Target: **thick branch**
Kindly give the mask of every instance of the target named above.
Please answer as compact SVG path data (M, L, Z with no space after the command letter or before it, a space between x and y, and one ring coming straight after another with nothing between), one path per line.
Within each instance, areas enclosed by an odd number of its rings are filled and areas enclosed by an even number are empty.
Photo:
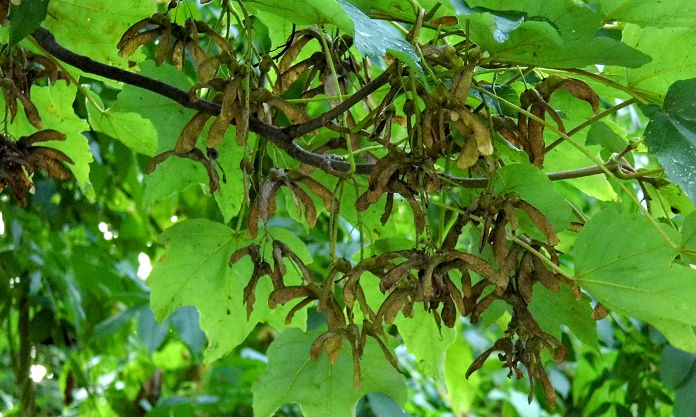
M65 48L58 43L52 33L41 27L34 32L33 37L42 48L58 59L85 72L101 76L145 89L169 98L185 107L190 108L213 115L219 115L221 107L219 104L203 99L192 100L188 92L158 80L95 61L87 57L75 53ZM361 100L386 82L388 75L378 77L358 92L336 107L304 124L282 128L262 122L255 116L250 116L249 123L250 130L265 137L293 158L308 165L320 168L333 174L339 175L348 171L350 167L349 163L338 159L310 152L297 145L293 139L320 127L329 120L336 117ZM362 174L367 174L372 171L373 164L357 164L355 173Z

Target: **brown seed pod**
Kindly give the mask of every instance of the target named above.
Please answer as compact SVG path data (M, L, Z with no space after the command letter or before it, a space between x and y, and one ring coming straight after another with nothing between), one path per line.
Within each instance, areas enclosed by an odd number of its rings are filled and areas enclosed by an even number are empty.
M197 112L189 121L185 126L180 135L175 146L174 150L177 154L182 155L191 152L195 147L198 139L206 123L212 116L206 113Z
M175 43L172 52L172 62L173 66L179 70L183 70L184 62L184 58L185 40L178 39Z
M397 288L391 292L387 298L383 302L376 315L376 323L383 323L392 324L394 321L399 311L401 311L407 302L410 293L408 290L401 288Z
M274 289L269 296L268 301L269 308L275 308L279 304L284 304L296 298L313 297L316 299L315 293L308 287L303 285L304 286L290 286Z
M532 254L528 252L523 256L518 269L517 276L517 290L519 294L528 305L531 301L534 282L532 272Z
M37 142L54 141L63 141L67 138L64 133L51 129L46 129L34 133L28 136L23 136L19 138L18 142L26 146L30 146Z
M453 328L456 323L458 317L456 308L452 298L447 295L444 299L444 304L442 309L441 316L443 322L448 328Z
M221 143L230 124L234 119L236 113L235 108L238 108L237 101L237 91L241 84L241 80L237 79L228 83L225 88L222 98L221 110L219 114L212 124L208 132L206 139L206 147L211 148L216 147Z
M514 205L518 208L525 212L536 226L546 237L548 243L553 246L558 245L559 241L553 226L547 218L535 207L524 200L520 200Z
M122 58L126 58L132 55L136 51L138 47L151 42L158 38L163 33L163 29L159 28L155 28L135 35L127 39L122 45L119 49L119 54Z
M557 275L548 270L542 261L538 257L534 256L532 258L532 262L534 270L535 278L545 286L549 290L553 292L559 292L560 290L559 280Z
M314 203L309 195L301 188L293 183L289 183L290 187L289 188L293 196L293 198L297 198L301 202L305 209L305 217L310 227L314 227L316 225L317 215L316 209ZM298 207L299 210L299 204Z
M591 314L591 318L594 320L601 320L607 317L610 312L610 310L600 303L597 303L594 308Z

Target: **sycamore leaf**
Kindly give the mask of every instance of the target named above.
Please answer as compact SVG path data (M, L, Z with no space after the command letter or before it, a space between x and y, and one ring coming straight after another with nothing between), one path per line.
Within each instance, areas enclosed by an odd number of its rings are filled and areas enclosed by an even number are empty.
M623 42L651 56L652 61L638 68L620 69L617 77L619 81L626 84L632 89L658 103L662 101L669 87L678 80L696 78L696 59L692 45L696 44L696 32L691 28L665 28L661 29L653 27L641 28L635 25L629 24L623 31Z
M668 2L657 3L653 0L599 0L598 4L606 22L611 22L616 21L636 24L643 27L647 26L664 27L685 27L692 28L696 26L696 3L691 0L671 0Z
M576 256L575 281L609 309L634 317L666 330L665 335L672 345L694 349L693 330L682 325L696 326L696 312L693 308L693 301L696 297L696 270L672 262L677 254L662 237L647 218L639 214L620 214L612 209L606 209L592 217L577 237L575 244Z
M31 98L33 102L40 111L40 115L43 123L43 129L53 129L66 134L66 141L43 142L39 145L57 149L64 152L75 164L65 163L66 167L71 170L79 185L84 188L89 180L89 165L93 160L87 139L82 133L89 129L89 124L84 120L79 118L75 113L72 106L77 90L76 86L60 81L53 85L42 87L34 85L31 91ZM28 136L36 132L36 128L27 120L24 112L20 111L12 124L8 125L9 132L16 137ZM0 96L0 103L4 107L4 99Z
M86 99L85 101L90 125L94 130L110 136L122 142L125 146L134 151L149 156L153 156L157 148L157 132L151 121L145 118L138 113L114 111L113 109L103 109L103 105L99 96L95 94L90 94L99 106L98 108L92 101Z
M596 321L591 318L592 308L590 304L590 298L584 294L580 300L575 299L568 285L561 285L559 292L555 293L548 290L541 283L537 283L534 288L534 294L529 305L529 310L543 330L560 340L562 335L561 326L566 325L571 331L576 336L584 343L590 347L599 350Z
M413 308L413 317L405 317L400 313L395 321L396 325L409 353L415 356L417 362L425 373L430 376L444 378L444 364L447 350L454 341L456 336L456 332L455 328L449 328L445 326L438 327L432 314L426 311L422 308Z
M17 5L13 4L10 8L10 12L11 18L9 26L9 32L10 46L14 46L25 37L31 34L39 27L46 16L49 0L25 0Z
M258 322L271 322L280 328L290 306L283 306L271 311L262 303L257 303L254 313L247 321L246 309L243 305L243 290L252 275L252 265L250 261L236 263L233 268L228 267L228 259L235 250L250 243L244 230L238 234L222 224L203 219L183 221L169 228L160 237L161 242L167 246L166 251L154 266L147 282L151 289L150 304L157 320L162 321L181 306L194 305L199 311L201 328L208 336L209 344L205 353L206 362L210 362L230 352L244 340ZM274 235L281 237L296 251L308 257L308 253L299 239L290 240L289 234L274 230ZM269 279L263 279L257 287L257 299L265 300L273 289ZM304 327L306 316L304 311L295 315L294 325ZM288 283L299 283L300 279L288 269Z
M278 335L268 349L267 354L269 360L267 368L252 387L254 415L258 417L269 417L281 406L290 402L298 403L305 417L355 417L355 408L359 399L367 393L378 392L391 396L401 407L406 399L406 378L396 371L386 359L374 340L368 340L361 360L362 374L362 385L360 390L356 390L353 384L353 362L348 344L344 342L341 353L335 364L331 365L325 351L315 360L310 359L309 354L312 343L324 330L305 333L296 329L286 329Z
M299 25L311 25L315 24L319 25L330 24L337 26L343 33L353 33L353 23L351 19L336 1L330 0L315 0L311 1L301 0L286 0L281 2L266 0L252 0L246 2L248 8L254 11L266 12L284 20L289 20Z
M657 157L671 181L679 185L691 199L691 201L696 203L696 139L696 78L688 80L676 81L669 89L665 98L662 109L656 111L646 129L645 140L650 152Z

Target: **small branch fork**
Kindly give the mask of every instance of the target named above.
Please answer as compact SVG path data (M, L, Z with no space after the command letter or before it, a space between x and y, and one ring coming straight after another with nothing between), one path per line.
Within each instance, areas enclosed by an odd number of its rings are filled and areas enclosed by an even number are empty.
M250 130L266 138L294 159L300 162L323 170L337 176L345 176L351 169L349 162L333 157L311 152L300 147L294 140L299 137L325 126L375 91L387 83L392 72L389 68L332 109L304 123L281 127L263 122L254 115L249 117L249 126ZM144 89L169 98L185 107L213 115L219 115L222 105L200 98L192 99L188 92L158 80L98 62L67 49L58 43L52 33L40 26L32 35L40 47L58 59L83 71ZM606 173L605 169L616 172L624 167L614 161L600 166L594 166L572 170L550 173L546 175L552 180L562 180ZM442 177L448 181L467 188L485 188L488 183L488 178L462 178L443 174ZM370 174L375 164L355 164L355 173L363 175ZM632 175L628 178L638 178L644 174L639 172Z

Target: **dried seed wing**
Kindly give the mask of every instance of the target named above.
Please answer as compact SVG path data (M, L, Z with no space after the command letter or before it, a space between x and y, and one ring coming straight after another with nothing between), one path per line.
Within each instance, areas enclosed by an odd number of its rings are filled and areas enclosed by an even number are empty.
M382 194L384 194L387 190L387 186L395 172L403 166L403 162L399 161L397 153L390 153L375 164L375 166L370 174L369 183L367 194L367 201L369 204L373 204L379 200Z
M258 197L251 204L247 220L247 232L250 239L255 239L258 235L259 208L258 205Z
M381 279L380 286L380 290L384 292L391 288L399 281L404 278L409 276L410 269L422 266L423 262L423 256L419 253L415 253L410 256L408 260L390 269Z
M17 142L29 146L37 142L54 141L63 141L67 138L64 133L51 129L46 129L34 133L29 136L22 136Z
M313 201L309 195L300 187L291 183L290 189L294 196L296 196L301 201L305 208L305 216L308 223L310 227L314 227L316 225L317 215L316 209Z
M69 163L74 164L73 160L61 151L53 148L45 147L33 147L31 152L35 155L39 156L44 159L49 159L59 161L64 161Z
M457 312L456 306L451 297L446 296L444 300L444 304L441 313L441 317L444 324L449 328L453 328L456 323L457 317L458 317Z
M588 102L592 107L593 111L595 114L599 112L599 98L596 92L586 83L577 79L568 78L562 81L555 87L558 89L565 89L579 99Z
M478 117L465 108L459 111L459 115L464 122L473 129L473 135L476 142L477 148L480 154L488 156L492 154L494 149L492 143L490 132L489 130Z
M506 258L509 251L505 227L507 223L506 211L502 210L498 212L492 233L493 237L493 251L496 262L499 268L502 268L505 263Z
M331 364L335 364L340 354L343 342L343 337L339 335L334 335L326 340L324 347L329 357Z
M528 305L531 301L534 282L532 274L532 266L531 253L527 252L522 258L517 274L517 291Z
M538 257L534 256L532 259L532 262L535 274L535 278L545 286L549 290L553 292L560 292L560 287L558 278L555 274L548 270L544 264Z
M322 199L324 202L325 207L328 212L338 212L338 201L330 190L318 181L311 177L303 174L300 175L299 171L293 170L289 172L289 178L293 181L304 184L313 193Z
M241 82L240 80L228 82L223 93L220 115L216 118L208 132L206 140L206 146L209 148L216 147L222 142L224 135L235 116L235 106L237 98L237 92Z
M314 62L311 57L298 63L279 75L274 86L274 94L281 94L285 92L300 76L312 66L314 65Z
M311 119L304 110L297 106L281 98L277 97L274 97L268 100L268 104L278 109L283 112L290 122L294 124L298 124L305 123ZM311 136L313 132L308 134Z
M402 288L398 288L389 294L389 295L383 302L376 315L376 322L381 323L383 322L389 324L393 323L399 311L401 311L407 301L408 295L408 291Z
M485 362L492 353L497 350L501 350L499 345L500 339L492 347L485 351L475 359L467 370L465 376L468 379L469 376L482 367Z
M184 53L185 41L180 39L175 42L172 52L172 63L174 67L181 71L183 69L184 61Z
M117 44L117 48L121 49L128 39L129 39L136 35L139 31L143 29L149 25L154 23L150 17L141 20L137 22L128 28L122 36Z
M601 320L607 317L610 312L610 310L600 303L597 303L593 310L591 314L591 318L594 320Z
M198 32L204 33L210 37L221 49L223 51L229 52L233 51L233 50L228 41L215 31L205 22L200 20L196 20L195 25Z
M545 236L549 244L553 246L558 245L559 241L553 226L549 220L535 207L524 200L521 200L516 203L517 207L523 211L528 215L535 225Z
M269 218L273 215L276 209L276 194L282 184L281 182L275 181L268 179L263 185L257 197L259 208L259 215L261 220L265 223L267 223Z
M356 298L356 289L358 285L358 281L365 270L356 266L356 267L345 275L346 279L343 290L342 296L344 303L348 309L352 309Z
M228 264L231 267L237 262L241 259L246 256L250 256L255 263L260 262L260 252L258 244L253 244L248 246L240 248L233 253L230 257ZM258 259L253 257L252 253L258 254Z
M422 138L423 144L425 148L429 155L433 148L435 143L435 136L433 130L433 115L432 111L425 110L422 115L421 124Z
M385 205L385 209L380 219L382 225L386 224L391 214L393 206L394 194L395 193L387 193L387 199Z
M391 352L380 338L375 334L370 334L370 336L374 338L377 342L386 358L390 363L398 372L403 373L398 367L398 363L396 359L392 354Z
M509 201L505 201L503 205L503 210L505 211L505 215L506 219L509 223L512 230L517 230L519 226L519 222L518 218L517 213L514 207Z
M249 130L249 116L250 110L245 104L248 93L244 88L239 91L239 100L241 109L239 117L235 117L236 127L236 140L237 144L241 146L245 146L247 142L248 138Z
M545 144L543 135L544 125L537 121L530 118L527 125L529 149L526 150L533 165L541 168L543 165L545 153ZM544 108L541 106L536 104L532 106L531 113L539 118L544 119Z
M211 116L210 114L198 112L188 122L183 129L176 143L174 150L177 154L182 155L191 152L195 147L198 139L206 123Z
M316 298L315 294L306 286L288 286L274 289L269 296L268 301L269 308L275 308L279 304L284 304L294 299L298 298L311 297Z
M452 26L457 25L458 21L457 17L455 16L443 16L438 18L431 21L429 22L433 26L440 26L438 25L447 26Z
M308 304L313 301L314 301L314 298L308 297L298 303L290 310L286 316L285 321L285 325L290 325L293 319L295 314L302 309Z
M123 43L119 49L119 57L126 58L130 56L136 51L138 47L153 41L161 35L163 31L161 28L155 28L135 35L129 38Z
M211 80L215 77L215 73L220 66L223 62L223 59L221 55L217 55L207 59L201 63L198 67L198 83L203 84Z
M445 250L448 249L452 249L455 247L463 228L469 220L469 216L468 213L460 213L454 223L450 228L442 244L441 249Z
M274 270L278 272L277 276L278 275L282 277L286 274L286 268L284 262L284 252L283 243L277 240L273 242L273 247L272 254L274 261Z
M151 158L146 167L146 172L148 175L155 171L158 165L163 162L175 153L173 150L170 150L157 155Z
M155 62L156 66L160 66L161 64L165 62L168 56L170 48L171 36L171 26L164 29L158 47L155 57Z
M17 97L19 98L23 105L25 115L28 120L34 127L38 129L42 129L42 121L39 114L38 110L31 100L24 95L20 93Z
M330 331L326 331L328 332L323 333L315 339L311 346L310 351L310 359L316 360L320 356L322 351L323 351L324 345L329 338L337 336L334 332Z
M418 202L415 198L413 194L405 185L397 181L392 183L394 189L408 202L411 207L413 214L414 218L414 222L417 233L423 233L425 227L426 221L425 216Z
M470 319L473 324L477 323L483 313L497 298L494 292L485 297L480 301L476 305L473 310L471 314Z
M285 52L278 65L278 70L281 74L287 71L300 53L303 47L316 36L321 36L320 34L311 32L311 28L303 31L296 32L290 40L291 44Z
M453 77L451 91L456 100L456 103L460 106L465 106L471 85L474 66L470 66L461 71L457 72Z
M478 160L480 154L474 139L470 137L471 138L466 139L464 144L456 161L456 164L459 169L467 169L473 166Z

